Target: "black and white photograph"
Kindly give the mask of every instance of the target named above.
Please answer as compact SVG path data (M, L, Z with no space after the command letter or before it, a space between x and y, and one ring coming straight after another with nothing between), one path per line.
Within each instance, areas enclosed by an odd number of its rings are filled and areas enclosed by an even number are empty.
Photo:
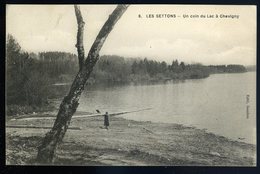
M101 4L6 4L5 102L5 165L34 165L75 166L203 166L256 167L257 163L256 81L257 39L257 9L255 5L235 5L183 4Z

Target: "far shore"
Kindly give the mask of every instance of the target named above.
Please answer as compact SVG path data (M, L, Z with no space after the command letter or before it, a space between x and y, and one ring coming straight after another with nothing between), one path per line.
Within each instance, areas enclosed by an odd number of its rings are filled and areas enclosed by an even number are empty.
M128 120L118 117L111 117L110 126L109 130L103 129L103 116L91 117L86 118L72 119L70 127L77 127L81 130L68 129L63 141L59 146L53 164L36 164L35 161L37 150L42 138L47 133L48 129L30 128L6 128L6 165L71 165L94 166L112 165L121 166L217 166L256 166L256 146L251 144L231 140L225 137L216 135L193 127L189 127L178 124L143 122ZM42 119L40 120L7 120L6 125L50 126L54 123L52 119Z

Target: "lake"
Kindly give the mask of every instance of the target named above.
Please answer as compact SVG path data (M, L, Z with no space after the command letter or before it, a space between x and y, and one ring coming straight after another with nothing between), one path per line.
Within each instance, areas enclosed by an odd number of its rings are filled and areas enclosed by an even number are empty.
M83 94L80 100L80 104L78 110L94 112L97 108L103 113L107 111L109 113L125 111L132 111L147 108L153 108L149 110L127 114L120 116L125 118L140 121L147 121L167 123L176 123L188 126L194 126L200 129L205 129L210 132L227 137L234 140L241 141L253 144L256 144L256 72L248 72L246 73L224 74L214 74L207 78L203 79L188 80L176 82L169 82L161 84L139 85L111 86L87 89ZM113 126L113 122L111 119L111 126Z

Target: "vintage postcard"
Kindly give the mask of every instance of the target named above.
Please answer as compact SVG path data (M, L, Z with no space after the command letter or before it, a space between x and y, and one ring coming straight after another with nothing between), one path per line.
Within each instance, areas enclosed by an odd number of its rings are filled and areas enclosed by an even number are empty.
M17 165L126 166L256 166L256 15L257 11L256 6L250 5L118 5L22 5L10 4L6 6L6 165Z

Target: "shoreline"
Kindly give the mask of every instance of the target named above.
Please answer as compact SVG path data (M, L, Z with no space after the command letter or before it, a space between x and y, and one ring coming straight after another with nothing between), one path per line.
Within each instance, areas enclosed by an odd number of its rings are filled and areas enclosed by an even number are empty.
M206 128L200 128L196 126L192 125L186 125L181 123L177 123L171 122L169 123L161 121L143 120L137 120L129 118L127 118L121 115L117 116L117 112L115 116L114 114L113 117L116 116L119 118L120 118L131 121L142 122L149 122L157 124L176 124L184 127L191 128L192 128L205 131L206 133L213 134L220 137L224 137L230 141L238 142L239 143L243 143L256 146L256 144L255 143L251 143L244 141L238 140L234 138L228 137L224 135L218 134L212 131L210 131ZM25 114L17 116L9 116L7 120L7 121L14 120L18 119L25 118L30 120L30 118L34 119L46 117L46 119L55 119L56 117L56 113L53 109L53 111L44 112L40 112L31 114ZM79 111L81 110L77 111L76 112L72 117L72 119L83 117L88 116L92 117L92 115L95 116L99 116L99 117L103 114L96 114L91 112L83 111ZM147 108L144 110L149 109L151 108ZM55 109L60 109L56 106L57 108ZM132 111L135 112L137 111ZM123 111L122 113L124 113Z
M210 129L205 128L201 128L193 125L191 124L187 125L180 123L174 123L172 122L168 123L161 121L151 121L141 120L137 120L126 118L119 116L118 117L128 120L140 122L149 122L157 124L157 123L160 124L174 124L182 126L187 128L191 128L203 131L206 131L204 132L210 134L214 134L214 135L219 137L223 137L227 139L229 140L227 141L233 141L239 143L244 143L250 145L256 146L256 143L252 143L240 140L233 138L223 135L219 134L209 130Z
M233 140L222 136L216 135L205 130L173 123L155 123L148 121L139 121L129 120L118 116L111 118L111 125L109 130L103 129L103 117L94 117L75 119L71 121L70 127L77 126L82 130L68 130L62 142L58 147L56 156L53 165L83 165L90 166L117 165L150 166L154 165L165 166L256 166L256 145L246 143ZM15 165L19 164L34 165L34 161L37 153L37 148L42 138L48 130L44 129L20 128L6 128L6 161L7 165ZM20 125L19 124L39 126L52 126L53 120L43 120L39 121L31 120L19 120L11 121L9 120L6 124Z

